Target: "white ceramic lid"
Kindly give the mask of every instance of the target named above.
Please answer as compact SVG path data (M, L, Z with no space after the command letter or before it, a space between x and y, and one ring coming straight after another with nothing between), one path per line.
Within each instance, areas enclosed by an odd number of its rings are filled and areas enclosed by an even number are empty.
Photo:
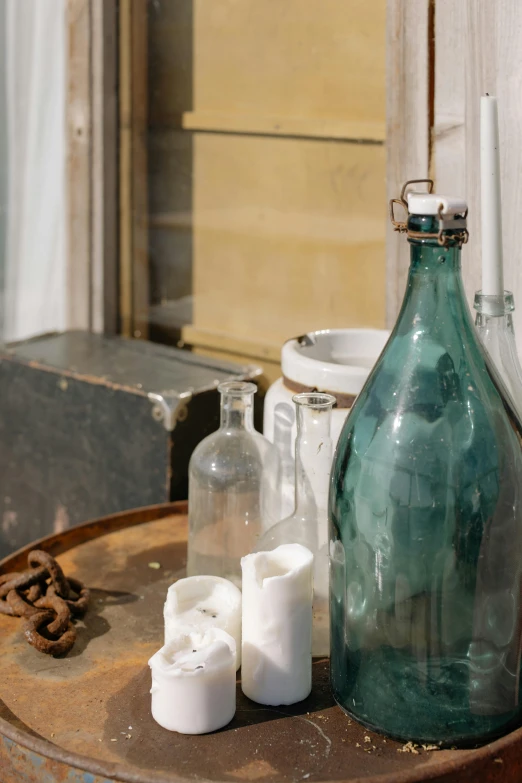
M285 343L282 349L281 362L283 375L290 380L321 391L344 394L359 394L370 371L385 345L389 336L389 331L374 329L333 329L313 332Z
M409 213L415 215L438 215L440 206L442 205L442 213L445 215L459 215L465 213L468 207L466 201L462 198L450 196L442 196L437 194L409 192L407 193L408 209Z

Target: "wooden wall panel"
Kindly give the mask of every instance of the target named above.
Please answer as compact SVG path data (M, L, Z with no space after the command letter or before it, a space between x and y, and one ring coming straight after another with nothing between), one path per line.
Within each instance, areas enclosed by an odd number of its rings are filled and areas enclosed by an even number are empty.
M522 110L520 99L522 80L520 45L522 38L522 4L516 0L500 0L494 3L454 0L436 0L435 12L436 20L435 61L436 80L433 149L437 187L463 196L468 200L470 240L463 252L463 273L468 301L472 303L475 291L481 287L480 170L480 96L486 92L498 96L501 155L505 286L514 292L516 308L514 316L518 345L522 345L522 269L518 249L522 239L522 196L518 174L522 161Z
M520 43L522 39L522 4L517 0L499 0L495 2L477 2L473 0L422 0L412 3L407 0L391 0L389 6L388 31L388 106L387 110L388 144L388 186L390 194L395 191L394 170L404 179L413 166L419 176L424 175L427 160L438 191L464 196L468 203L470 240L463 250L463 274L468 300L471 306L475 292L481 285L480 174L480 96L487 92L497 96L499 103L505 287L514 292L516 307L514 319L518 345L522 345L522 266L519 259L519 248L522 238L522 196L518 173L522 163L522 107L520 101L522 78ZM388 258L387 284L390 323L394 318L404 275L397 262L399 255L397 237L389 232L387 248ZM432 28L434 33L433 46L429 42ZM433 91L429 86L433 75ZM402 268L408 263L404 257Z
M465 28L467 20L466 5L462 0L437 0L435 8L435 32L434 65L435 83L432 140L432 162L431 173L436 181L438 190L442 193L453 191L456 195L463 195L466 191L465 120L466 108L466 69Z
M148 8L146 0L119 0L119 222L120 233L119 240L120 272L119 278L120 310L120 326L122 334L139 338L146 338L148 334L149 304L148 186L147 155L148 138L147 17Z
M92 119L92 327L94 332L114 334L118 328L118 165L117 99L118 51L117 0L92 0L91 16L92 32L92 64L91 85Z
M162 5L161 14L150 14L155 50L152 62L156 95L151 104L151 124L156 125L182 123L187 128L323 136L384 139L385 67L385 0L284 0L195 0Z
M385 218L384 187L384 148L380 146L303 140L196 134L194 142L194 326L280 345L281 341L306 330L342 326L384 326L384 234Z
M430 24L430 0L389 0L387 13L386 112L386 141L387 153L386 180L388 199L398 197L403 183L407 180L426 177L430 167L430 52L429 44ZM390 327L395 322L404 292L409 263L409 248L403 236L394 231L388 219L387 223L386 312L387 322Z
M341 326L383 326L385 322L385 16L386 0L235 0L181 0L175 3L160 1L148 7L149 97L149 250L151 265L151 317L155 328L204 350L271 362L277 362L282 340L308 329Z
M67 0L66 9L67 37L67 205L68 209L67 256L67 328L88 329L99 332L113 333L117 330L118 312L118 242L118 204L117 181L118 159L117 120L117 61L118 39L116 0Z
M519 249L522 242L522 196L519 173L522 163L522 106L520 100L522 81L521 43L522 39L522 4L515 0L505 0L495 3L473 3L467 0L467 17L462 31L466 56L466 172L467 196L470 208L470 239L467 266L473 269L467 280L467 291L470 298L480 285L481 279L480 183L479 175L480 159L480 95L488 92L498 97L503 213L504 262L505 287L514 292L516 308L514 318L519 350L522 345L522 269Z
M70 329L90 329L92 321L91 314L92 213L92 115L91 92L91 0L67 0L66 17L68 45L67 62L67 201L68 208L67 255L67 310L66 321Z
M242 0L196 0L194 18L196 49L194 61L194 110L217 111L227 109L233 112L255 114L261 112L278 116L320 116L382 124L385 89L384 68L385 3L381 0L320 0L284 0ZM226 91L215 90L216 84L227 85Z

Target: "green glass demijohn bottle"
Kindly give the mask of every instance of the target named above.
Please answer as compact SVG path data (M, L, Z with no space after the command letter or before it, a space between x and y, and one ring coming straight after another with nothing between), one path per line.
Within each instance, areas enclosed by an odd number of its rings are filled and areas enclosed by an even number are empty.
M522 429L510 397L475 333L463 288L460 271L461 245L467 240L465 202L428 193L409 193L400 200L409 212L407 224L394 223L398 230L406 231L411 248L411 262L405 297L394 331L345 423L333 462L330 495L330 569L331 679L335 698L344 711L368 727L400 740L470 746L510 731L522 718L520 679L522 635Z

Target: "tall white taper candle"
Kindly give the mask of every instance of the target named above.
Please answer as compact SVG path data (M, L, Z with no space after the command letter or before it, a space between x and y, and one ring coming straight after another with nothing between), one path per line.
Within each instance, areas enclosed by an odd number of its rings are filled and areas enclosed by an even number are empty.
M310 694L312 683L312 658L311 653L312 631L313 569L313 554L300 544L286 544L271 551L252 554L242 558L243 613L242 644L242 689L246 696L259 703L272 706L293 704L304 699Z
M501 197L498 116L497 101L495 97L487 95L481 98L480 148L481 152L481 205L482 227L482 293L487 295L502 296L504 291L503 270Z

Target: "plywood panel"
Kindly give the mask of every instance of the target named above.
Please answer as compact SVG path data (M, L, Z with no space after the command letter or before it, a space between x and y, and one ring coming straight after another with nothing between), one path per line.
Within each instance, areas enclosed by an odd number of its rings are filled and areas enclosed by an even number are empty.
M241 127L247 121L266 132L266 125L279 132L278 122L290 118L300 134L314 135L319 119L334 130L331 135L342 133L361 133L382 139L384 131L385 79L385 0L271 0L179 0L175 4L160 1L149 16L155 51L151 64L154 77L151 93L151 120L153 127L179 123L182 112L195 112L186 120L190 127L198 127L198 122L226 128L236 120ZM306 131L307 118L311 129Z
M385 266L384 243L386 216L385 185L385 0L231 0L159 0L149 7L149 184L152 317L159 322L164 315L177 329L189 312L192 320L182 331L182 338L202 349L278 358L282 340L308 329L341 326L384 326L385 317Z
M384 245L385 221L384 150L383 146L286 139L194 134L193 257L194 327L276 344L305 330L342 326L384 326Z

